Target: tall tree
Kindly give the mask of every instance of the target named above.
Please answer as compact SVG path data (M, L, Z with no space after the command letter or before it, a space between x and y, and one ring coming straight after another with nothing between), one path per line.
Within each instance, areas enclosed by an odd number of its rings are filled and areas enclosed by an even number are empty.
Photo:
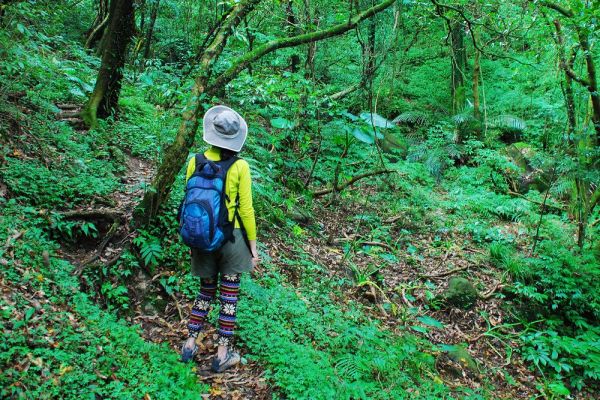
M564 56L561 62L561 67L571 80L580 84L589 92L591 107L591 120L594 126L595 134L594 141L596 145L600 144L600 93L598 85L597 73L595 64L594 55L590 45L590 32L594 31L590 25L592 21L583 20L579 17L576 18L576 14L567 4L545 1L541 1L537 4L554 11L570 23L572 29L576 35L575 39L582 51L584 59L586 71L586 76L581 76L569 67L569 62ZM583 7L590 7L589 3Z
M465 71L467 63L467 58L465 42L464 38L465 34L463 21L459 19L449 21L450 40L451 48L451 84L452 106L452 111L455 113L462 111L466 102L465 79Z
M154 31L156 21L160 4L160 0L153 0L151 11L145 36L144 45L144 50L143 55L144 59L148 59L150 57L151 47Z
M133 0L112 0L110 5L108 26L103 38L103 46L101 67L97 77L94 90L82 112L83 119L90 126L97 126L97 118L104 118L117 111L126 57L127 47L134 33L134 11Z
M264 56L280 49L293 47L344 34L357 26L361 22L384 10L393 4L396 0L385 0L374 6L349 18L344 22L326 29L319 30L290 37L286 37L272 40L239 57L232 62L229 68L215 76L213 70L215 62L221 54L233 29L241 23L246 15L252 11L262 0L243 0L237 3L222 22L217 33L211 43L206 49L200 61L199 73L195 80L190 99L185 108L180 126L175 139L164 151L162 161L152 182L152 190L147 191L140 205L136 211L134 223L139 224L149 223L157 214L162 203L167 199L176 176L184 163L194 142L205 100L223 89L229 82L237 77L239 73Z
M289 32L291 35L298 34L300 30L298 27L297 20L294 12L293 5L293 0L288 0L285 7L286 19L286 32ZM293 53L290 57L290 72L297 72L299 65L300 61L300 57L297 53Z

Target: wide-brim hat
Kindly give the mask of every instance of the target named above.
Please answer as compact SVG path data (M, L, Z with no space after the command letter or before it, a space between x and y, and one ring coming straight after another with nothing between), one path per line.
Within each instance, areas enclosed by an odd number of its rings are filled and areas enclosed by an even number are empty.
M248 128L246 122L237 112L226 106L218 105L209 109L205 114L203 120L203 138L206 143L222 148L237 152L241 150L246 140Z

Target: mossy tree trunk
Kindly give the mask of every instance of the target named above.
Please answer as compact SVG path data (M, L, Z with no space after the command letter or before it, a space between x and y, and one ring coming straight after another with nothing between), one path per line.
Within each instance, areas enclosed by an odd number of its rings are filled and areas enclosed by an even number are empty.
M473 114L475 119L479 120L481 117L480 105L479 84L481 72L481 66L480 61L481 53L479 50L475 49L474 61L473 66L473 83L472 87L473 91Z
M572 68L573 62L567 61L563 55L561 61L561 67L571 80L578 83L587 89L590 94L591 111L591 120L594 126L595 135L593 139L595 145L600 145L600 94L598 85L597 74L593 52L590 45L589 36L589 26L585 26L585 22L576 19L579 15L569 8L560 4L547 1L539 1L540 5L557 12L572 23L572 30L578 35L576 39L584 55L587 77L579 76ZM560 31L560 22L555 19L555 26L558 30L558 36L563 35Z
M464 41L464 27L462 21L452 21L449 25L450 30L451 50L451 83L452 111L455 113L461 112L464 107L466 100L465 84L464 80L467 56L466 55L466 49Z
M176 176L182 167L194 142L196 132L199 126L199 119L203 110L202 103L214 94L221 90L242 71L262 57L279 49L292 47L317 41L343 34L356 27L358 23L384 10L393 4L396 0L386 0L350 18L345 22L326 29L270 41L234 60L228 69L213 78L211 73L215 62L222 52L233 28L237 27L244 17L256 7L262 0L246 0L236 4L218 31L210 45L206 49L201 59L199 67L199 74L195 81L190 99L184 110L183 116L175 140L164 150L162 161L152 182L151 187L146 193L135 213L133 223L137 226L149 224L158 213L160 207L168 197Z
M102 62L95 85L94 90L82 112L82 116L87 125L93 127L97 125L97 119L106 117L116 112L122 83L123 71L125 64L127 47L134 33L134 13L133 0L112 0L110 6L110 13L108 25L103 40Z
M297 21L293 8L293 0L288 0L285 7L286 21L286 25L284 31L289 32L292 34L298 34L299 32ZM290 56L290 71L294 73L298 71L298 69L300 62L300 58L299 54L295 53Z

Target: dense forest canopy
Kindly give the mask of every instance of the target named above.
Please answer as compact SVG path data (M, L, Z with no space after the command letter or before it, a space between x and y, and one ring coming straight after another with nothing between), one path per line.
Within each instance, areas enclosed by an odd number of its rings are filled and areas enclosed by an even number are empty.
M600 2L591 0L542 1L538 0L333 0L0 0L0 327L0 398L197 398L202 393L217 398L424 398L597 398L600 388L600 91ZM185 311L192 303L199 284L189 274L188 248L178 239L177 207L182 198L186 160L207 147L202 141L202 115L216 103L233 107L249 122L249 138L241 155L251 165L262 265L252 277L244 277L239 312L239 344L246 356L243 365L225 378L203 375L204 361L190 367L177 361Z

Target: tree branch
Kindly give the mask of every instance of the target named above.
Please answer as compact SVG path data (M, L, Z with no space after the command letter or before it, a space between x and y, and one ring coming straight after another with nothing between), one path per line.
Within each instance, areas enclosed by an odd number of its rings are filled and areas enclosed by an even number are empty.
M335 191L340 191L360 180L369 177L377 175L386 174L392 173L396 171L386 169L382 169L361 174L354 177L342 184L335 187ZM330 193L334 191L334 187L330 187L332 188L323 189L313 192L314 197L318 197Z
M363 86L363 82L362 81L360 82L355 84L343 90L330 95L328 97L329 100L338 100L357 90Z
M346 22L325 29L290 37L273 40L236 59L231 67L225 71L210 85L211 89L222 88L253 62L261 58L266 55L279 49L297 46L303 44L315 42L331 37L341 35L354 28L361 22L384 10L393 4L396 0L386 0L358 14L351 18Z
M537 3L543 6L554 10L558 12L564 16L570 18L574 17L574 12L570 9L566 7L564 7L558 4L547 1L540 1ZM534 3L534 0L530 0L530 2Z

